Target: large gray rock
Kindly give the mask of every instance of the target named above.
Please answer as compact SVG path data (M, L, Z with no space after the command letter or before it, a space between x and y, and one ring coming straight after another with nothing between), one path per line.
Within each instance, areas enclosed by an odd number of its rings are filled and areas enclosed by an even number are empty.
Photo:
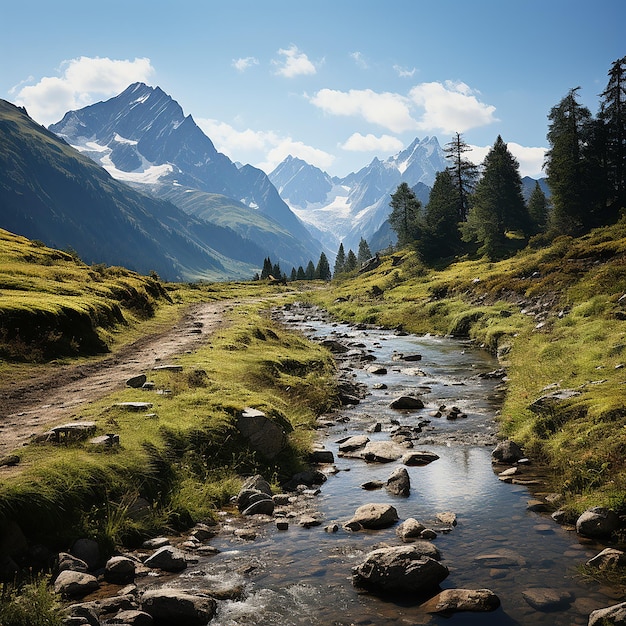
M173 589L159 589L145 592L141 599L141 609L152 617L156 626L171 626L175 625L194 626L203 626L211 620L215 613L217 604L213 598L206 596L200 596Z
M66 552L62 552L58 554L56 571L59 572L67 570L87 573L89 568L86 562Z
M401 458L406 449L391 441L370 441L361 452L361 457L366 461L372 463L388 463L396 461Z
M104 575L106 581L116 584L125 584L131 582L135 578L136 562L129 558L121 556L116 556L109 559L106 564Z
M492 460L503 463L514 463L525 457L518 444L511 440L505 440L498 443L492 454Z
M549 612L565 608L571 603L573 596L569 591L550 588L531 588L522 591L522 596L531 607L538 611Z
M92 575L83 572L79 572L68 570L63 570L57 577L54 583L54 591L64 597L73 598L82 597L99 588L99 584L96 578Z
M431 452L425 451L410 451L403 455L401 460L404 465L411 466L421 466L426 465L440 458L437 454Z
M184 554L179 550L171 546L164 546L158 550L144 561L144 565L153 569L158 569L169 572L178 572L183 570L187 567L187 563Z
M280 424L269 418L261 411L251 408L245 408L238 416L236 422L236 426L251 448L261 454L268 459L273 459L284 449L287 443L287 431L290 429L286 423Z
M106 623L109 624L121 624L125 626L153 626L154 621L151 615L145 612L131 609L131 610L122 611L113 617L108 619Z
M420 607L428 613L435 613L448 614L460 611L485 612L496 610L500 605L500 600L497 595L490 590L486 589L471 590L469 589L446 589L441 592L425 603Z
M264 514L269 515L273 514L274 508L274 504L271 487L267 481L260 475L255 475L245 480L237 497L237 506L240 512L246 515Z
M414 541L420 537L422 532L427 528L414 518L408 518L399 525L396 530L396 534L402 541L407 542Z
M594 507L584 512L576 521L576 531L581 535L592 538L599 538L608 537L619 528L620 524L618 515L612 510L602 507Z
M410 396L401 396L390 403L390 408L400 410L419 410L424 408L424 404L422 400L418 398Z
M353 516L345 525L348 528L355 530L362 528L367 529L378 529L390 527L398 521L398 515L396 509L388 504L370 503L358 507Z
M626 553L620 550L613 548L606 548L586 562L587 566L595 567L601 570L613 569L613 568L626 566Z
M345 454L359 450L365 447L369 443L370 439L365 435L355 435L340 443L338 447L339 454Z
M407 470L403 467L399 467L393 471L387 480L386 485L385 484L387 491L394 495L406 497L410 496L410 478Z
M432 557L424 555L423 546L416 544L411 545L377 549L368 554L365 561L352 569L352 581L355 586L369 591L373 593L414 594L426 593L435 589L449 574L448 568Z
M622 603L593 611L589 616L588 626L626 626L626 602L622 602Z

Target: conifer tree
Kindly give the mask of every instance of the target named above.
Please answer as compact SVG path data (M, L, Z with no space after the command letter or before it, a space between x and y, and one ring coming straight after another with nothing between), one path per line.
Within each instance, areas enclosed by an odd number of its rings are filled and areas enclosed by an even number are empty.
M307 265L305 272L306 278L306 280L314 280L315 278L315 267L312 261L310 260Z
M329 263L327 258L324 252L322 252L319 259L315 272L315 278L322 280L331 280L331 272Z
M528 200L527 206L533 229L535 233L543 232L546 229L548 221L548 201L543 191L540 186L538 181L536 181L535 186Z
M447 159L450 159L451 164L447 169L451 175L453 183L458 193L457 200L457 222L466 221L470 207L470 197L474 190L478 174L478 167L473 163L463 156L467 152L471 151L471 147L464 141L461 134L457 132L451 142L447 143L444 149Z
M370 248L366 240L362 236L360 239L358 251L357 255L357 259L359 266L363 265L367 261L373 256L371 252Z
M306 280L306 275L305 271L302 266L299 266L297 270L296 276L297 280Z
M336 277L344 271L344 267L346 258L343 244L341 242L337 253L335 262L333 275Z
M388 218L391 227L395 232L397 236L399 246L403 246L413 242L419 237L419 226L421 203L413 191L406 182L402 182L398 187L395 193L391 195L391 199L390 206L392 210Z
M271 275L276 279L279 280L281 279L283 274L282 273L279 263L277 261L272 267Z
M344 267L344 272L351 272L357 269L358 265L358 261L356 256L354 252L350 249L346 257L346 261Z
M464 228L464 238L469 241L474 240L481 244L480 252L491 258L495 257L505 242L505 232L512 230L520 230L528 232L530 221L522 193L522 187L518 162L508 150L506 144L499 135L483 162L483 174L476 186L471 210Z
M272 263L270 257L268 257L264 259L263 267L261 272L260 279L263 280L268 279L271 274L272 274L273 268Z
M292 269L290 275L290 281L294 282L293 281L297 280L297 273L295 267L292 267Z

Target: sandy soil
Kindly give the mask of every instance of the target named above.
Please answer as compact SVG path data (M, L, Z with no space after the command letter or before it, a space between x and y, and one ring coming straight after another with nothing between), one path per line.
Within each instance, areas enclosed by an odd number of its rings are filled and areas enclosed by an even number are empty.
M157 364L165 364L170 359L207 341L212 332L222 323L224 310L232 307L232 302L213 302L193 305L176 325L164 332L144 337L114 354L96 362L80 365L64 365L22 383L6 386L0 380L0 458L19 450L33 434L45 432L49 427L69 421L78 414L82 405L99 399L114 390L124 388L127 380L133 376L145 373Z

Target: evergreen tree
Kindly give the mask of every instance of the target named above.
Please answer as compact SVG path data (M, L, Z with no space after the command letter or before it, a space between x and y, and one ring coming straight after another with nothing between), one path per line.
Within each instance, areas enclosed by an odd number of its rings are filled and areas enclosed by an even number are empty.
M343 244L341 242L337 253L335 262L333 275L336 277L344 271L345 260L346 260L344 248Z
M453 183L457 191L457 222L467 221L470 206L470 198L475 186L478 175L478 167L473 163L464 157L464 153L471 151L470 147L463 139L461 134L457 132L451 142L447 143L444 149L446 156L452 163L447 169L451 175Z
M371 252L370 248L366 240L362 236L360 239L357 257L358 262L359 266L363 265L367 261L373 256Z
M605 163L608 203L616 212L621 208L626 207L626 55L613 63L608 73L609 79L606 89L602 93L598 117L603 127L603 136L606 156Z
M290 279L292 282L296 280L297 280L297 273L295 267L292 267L291 273L290 275Z
M258 281L260 280L260 276L258 272L256 272L252 280L254 281Z
M546 229L548 221L548 201L537 180L535 186L528 200L527 207L532 226L535 233L543 232Z
M397 236L399 246L403 246L415 241L419 237L420 224L419 226L421 204L419 200L406 182L402 182L398 187L395 193L391 195L391 199L390 206L392 210L388 217L391 227L395 232Z
M493 259L505 242L505 232L512 230L522 230L528 232L530 221L522 193L522 187L518 162L508 150L506 144L499 135L483 162L483 174L476 186L472 206L464 230L464 239L475 240L481 244L480 251Z
M273 265L272 269L271 274L275 279L280 280L283 275L279 264L277 261L277 263Z
M592 202L586 159L585 148L591 125L591 112L577 102L577 88L570 90L567 96L562 99L559 104L552 108L548 117L550 121L547 137L550 147L546 155L545 169L547 174L547 180L551 190L553 207L550 220L550 228L555 234L581 232L590 222L590 213Z
M268 279L272 273L273 266L270 257L268 257L264 259L263 267L261 272L260 279L263 280Z
M305 272L306 280L314 280L315 278L315 267L312 261L310 260L307 265Z
M358 261L356 256L354 252L350 249L346 257L346 261L344 267L344 272L351 272L357 269L358 265Z
M327 258L324 252L322 252L319 259L315 272L315 278L322 280L330 280L332 276L329 263Z
M296 274L297 280L306 280L306 274L302 266L299 266Z
M461 238L459 228L459 193L449 169L437 173L429 198L424 217L425 232L420 243L420 250L425 261L450 256L459 250Z

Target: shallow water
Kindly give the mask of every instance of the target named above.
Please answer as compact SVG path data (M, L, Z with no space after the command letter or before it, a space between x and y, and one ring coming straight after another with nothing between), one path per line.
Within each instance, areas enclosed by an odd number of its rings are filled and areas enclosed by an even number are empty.
M587 623L589 611L621 601L602 594L595 585L584 583L576 576L575 567L597 553L600 548L582 545L574 533L563 530L547 516L527 511L527 501L533 497L524 486L502 483L492 469L491 456L496 428L493 418L500 402L499 381L477 376L499 367L492 357L464 342L438 337L399 337L385 330L360 330L344 325L334 325L306 310L289 313L289 321L311 335L339 338L377 356L375 364L387 366L387 375L375 375L357 367L350 373L369 388L368 396L359 404L332 417L350 418L346 423L337 423L320 434L322 443L334 453L338 473L330 475L311 504L325 517L322 526L304 529L293 519L287 531L277 531L273 523L262 527L258 539L248 542L223 535L210 542L222 551L214 557L203 557L178 580L181 587L213 580L237 582L245 587L244 601L222 602L212 624L227 626L246 624L280 625L319 624L448 624L448 618L426 615L418 608L423 597L398 602L360 593L351 584L351 568L361 562L367 552L382 543L399 545L394 529L352 533L341 528L358 506L368 502L387 502L396 507L401 520L412 517L433 528L441 527L434 516L441 511L453 511L459 524L434 540L450 573L441 588L489 588L498 595L503 606L491 613L456 613L452 618L455 624L498 626L507 624L565 626ZM339 457L337 439L361 433L374 422L382 422L383 432L367 435L372 439L388 440L391 418L410 425L429 419L414 448L434 452L441 458L424 467L407 467L412 484L409 498L394 497L385 490L365 491L359 485L370 480L385 480L400 463L376 464ZM521 592L538 587L561 591L568 599L555 610L547 612L531 608ZM387 406L395 396L421 392L427 408L409 413L394 411ZM427 415L441 404L458 406L468 417L452 421ZM411 363L392 359L395 353L422 354L421 361ZM483 557L496 554L506 557L504 565ZM324 527L335 522L340 526L337 533L324 532ZM389 389L372 389L376 383L385 383Z

